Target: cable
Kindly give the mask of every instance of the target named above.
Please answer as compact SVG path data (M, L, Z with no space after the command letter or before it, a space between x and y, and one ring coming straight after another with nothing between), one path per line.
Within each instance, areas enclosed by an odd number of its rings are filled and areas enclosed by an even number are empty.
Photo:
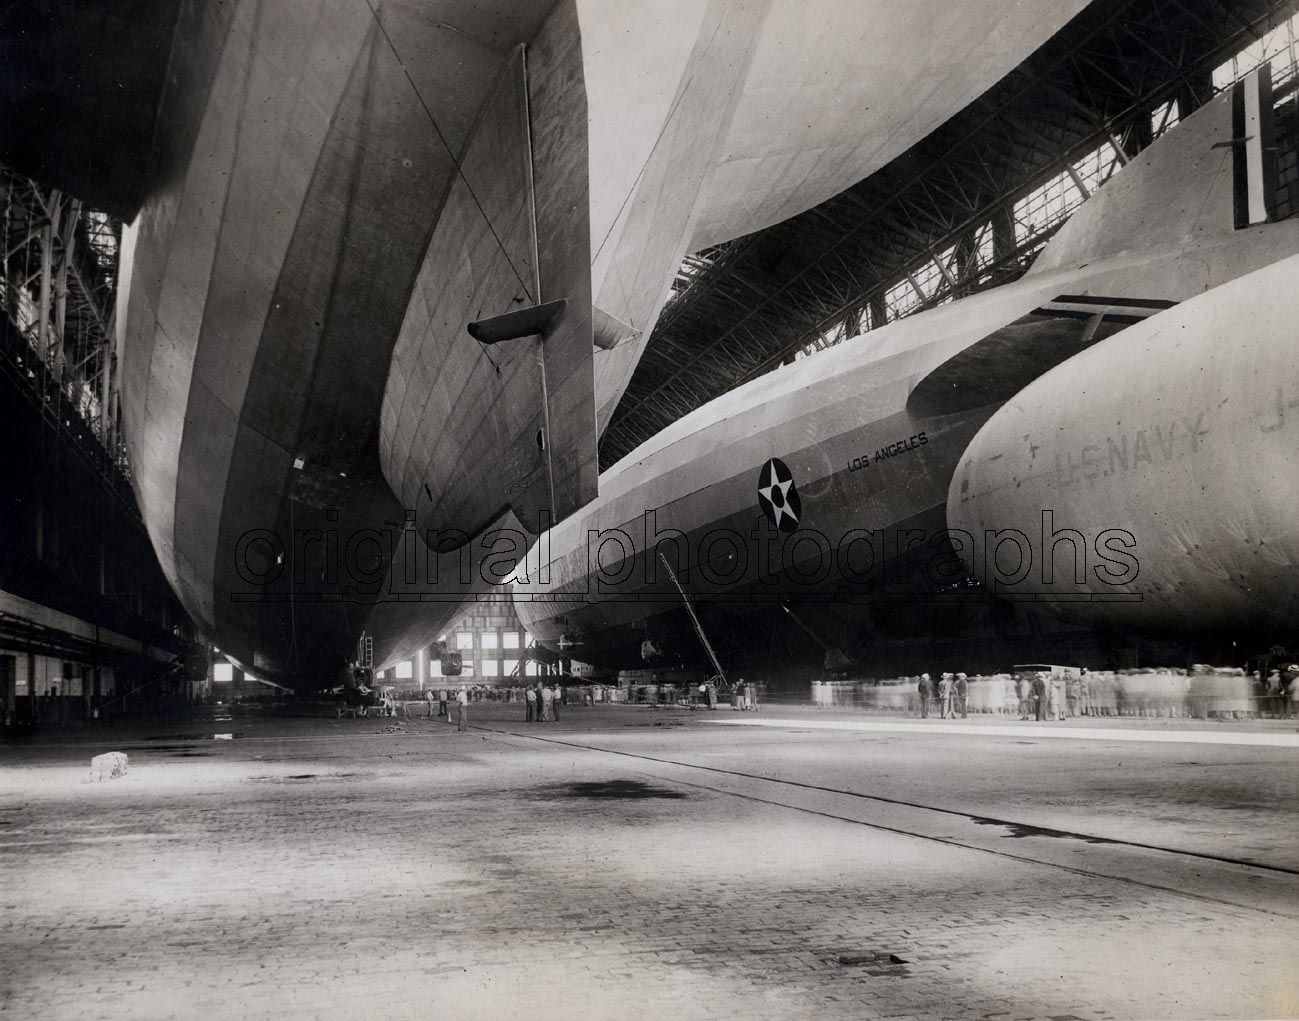
M300 659L297 646L294 580L293 576L296 569L295 557L289 556L289 597L291 632L291 640L290 653L295 667L300 668ZM294 553L294 528L293 497L291 491L288 496L288 503L290 518L290 553Z
M444 149L449 156L457 173L465 185L468 192L511 270L522 286L526 295L535 303L539 300L533 295L531 289L511 259L508 252L477 197L454 152L441 131L433 115L415 82L382 23L372 0L366 0L377 28L402 70Z

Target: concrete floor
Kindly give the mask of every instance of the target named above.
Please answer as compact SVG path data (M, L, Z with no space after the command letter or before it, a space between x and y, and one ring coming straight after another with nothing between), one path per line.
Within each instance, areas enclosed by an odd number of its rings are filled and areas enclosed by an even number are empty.
M1185 724L1122 720L1081 738L1057 725L1009 722L1007 732L985 732L987 721L920 724L780 706L752 715L624 708L568 710L558 725L522 725L517 706L473 707L470 733L426 720L345 720L254 713L0 746L0 1014L16 1018L263 1017L631 1018L876 1017L1092 1018L1287 1017L1299 1015L1299 826L1299 736L1293 723ZM113 782L85 783L90 755L111 748L131 754L130 775ZM1274 746L1244 743L1270 733Z

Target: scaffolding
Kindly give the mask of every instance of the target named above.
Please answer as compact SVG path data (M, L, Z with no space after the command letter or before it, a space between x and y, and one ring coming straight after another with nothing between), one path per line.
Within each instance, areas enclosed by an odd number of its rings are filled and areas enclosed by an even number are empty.
M121 239L121 222L71 197L0 166L0 296L4 313L0 326L0 360L59 429L71 430L74 444L94 443L100 449L92 455L101 471L129 479L129 465L120 428L120 385L115 310Z

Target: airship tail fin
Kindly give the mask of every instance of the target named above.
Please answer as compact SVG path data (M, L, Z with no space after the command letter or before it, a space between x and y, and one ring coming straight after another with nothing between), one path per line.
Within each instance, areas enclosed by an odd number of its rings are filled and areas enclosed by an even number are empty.
M1266 64L1190 115L1135 158L1083 204L1043 251L1030 272L1075 268L1104 257L1163 250L1266 224L1278 217L1277 139L1270 65Z

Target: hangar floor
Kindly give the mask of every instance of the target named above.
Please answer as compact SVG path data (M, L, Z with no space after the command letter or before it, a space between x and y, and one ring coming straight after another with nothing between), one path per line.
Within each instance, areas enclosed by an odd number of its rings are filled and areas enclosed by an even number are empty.
M997 1018L1280 1017L1299 1014L1299 829L1299 735L1293 722L1201 725L1123 720L1079 738L1058 724L1008 723L1006 733L984 733L977 722L883 724L848 713L769 707L754 715L632 708L567 710L558 725L523 725L517 706L472 707L469 733L429 719L343 720L254 714L117 731L110 746L79 738L0 746L1 1012L14 1017L537 1017L692 1018L932 1016ZM89 755L112 748L131 754L130 774L116 781L85 783Z

